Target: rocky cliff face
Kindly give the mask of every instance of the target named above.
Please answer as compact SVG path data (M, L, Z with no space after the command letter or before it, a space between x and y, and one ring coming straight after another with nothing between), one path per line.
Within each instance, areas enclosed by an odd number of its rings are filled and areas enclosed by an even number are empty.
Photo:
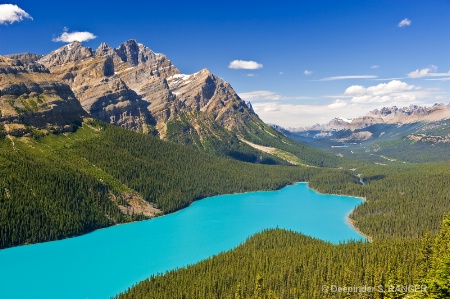
M9 75L17 75L21 73L49 73L49 70L40 64L35 62L38 60L32 59L40 56L28 56L34 54L19 54L17 55L11 55L7 57L2 57L0 60L0 74Z
M115 54L120 57L123 62L127 62L134 66L145 64L147 63L152 64L156 63L160 60L162 55L156 54L148 48L143 45L138 43L134 40L128 40L115 49Z
M204 69L199 72L191 75L186 75L178 74L167 78L170 91L174 94L184 110L191 111L199 111L211 116L217 122L229 130L236 129L245 122L249 115L254 115L253 111L245 102L241 100L229 84L211 73L208 69ZM242 118L236 118L236 115L240 115Z
M152 68L156 68L167 59L161 55L155 54L149 49L131 40L114 49L104 43L95 51L76 42L65 46L41 58L38 62L49 68L51 72L61 80L70 85L85 111L89 114L106 122L122 126L129 129L147 132L155 123L148 108L149 102L145 100L132 88L144 81L144 77L151 77Z
M39 55L30 53L25 53L21 54L17 54L7 55L6 57L11 59L13 60L17 60L24 64L29 65L27 64L32 64L37 61L43 57L43 55Z
M23 55L15 55L8 57L0 57L0 122L3 126L2 130L2 134L8 134L16 136L21 136L32 133L36 130L43 130L43 132L57 132L72 131L77 123L81 123L81 118L85 114L75 96L70 88L67 84L62 83L50 73L48 69L36 62L37 57L27 54Z
M38 62L49 69L51 73L70 86L86 112L104 121L138 131L153 133L157 132L162 138L166 137L167 127L168 122L179 120L181 114L191 114L192 125L198 122L193 119L200 114L202 119L209 117L214 122L228 130L242 130L249 119L262 123L250 107L238 97L230 85L205 69L191 75L180 74L178 70L165 55L155 53L148 48L130 39L115 49L103 42L95 51L84 47L77 42L62 47L39 59Z

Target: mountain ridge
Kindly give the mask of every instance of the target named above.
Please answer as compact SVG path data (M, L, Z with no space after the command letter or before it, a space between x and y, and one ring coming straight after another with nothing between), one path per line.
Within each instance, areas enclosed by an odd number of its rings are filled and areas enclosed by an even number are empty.
M129 40L114 48L103 42L95 50L75 41L59 48L46 55L26 54L9 55L17 59L6 58L13 64L22 64L27 73L46 73L40 79L35 76L21 77L12 66L7 66L9 74L3 75L13 77L19 84L23 80L41 80L60 83L72 92L71 97L78 101L83 111L77 107L80 115L90 116L110 124L116 125L135 131L156 136L163 139L199 148L206 151L244 161L258 163L291 164L291 159L287 159L285 154L279 155L280 151L265 152L260 150L261 146L277 148L288 154L294 154L304 164L337 166L337 159L308 147L294 142L264 123L254 111L250 104L242 100L228 83L205 68L193 74L182 74L164 54L156 53L149 48L135 40ZM46 134L50 131L43 125L31 129L36 134ZM20 115L31 117L28 111L16 109ZM23 97L29 97L31 92L24 90ZM0 67L0 78L7 86L8 80L3 80ZM80 123L79 118L68 123Z
M39 59L38 62L46 67L54 74L71 86L86 111L105 121L120 125L122 118L133 118L133 108L127 109L128 115L113 115L110 111L115 109L123 111L117 107L130 106L128 101L135 102L142 102L139 108L144 111L146 107L152 116L146 115L146 112L138 113L139 117L148 125L154 125L164 138L166 129L164 124L180 111L200 111L211 115L215 121L221 119L222 123L234 127L229 119L222 120L226 114L224 110L230 107L223 102L230 100L238 104L239 108L249 109L254 115L254 111L247 106L232 89L230 85L205 69L193 74L187 75L180 74L179 70L162 54L156 54L148 48L134 40L128 40L114 49L105 43L101 44L97 50L85 47L77 41L64 46ZM107 101L99 104L107 107L101 111L96 102L104 100L106 95ZM145 129L143 124L139 123L131 129L141 130ZM190 80L176 80L187 76ZM112 90L118 90L116 94L108 92ZM95 91L87 95L86 90ZM94 80L95 86L88 85ZM132 95L126 92L133 90Z

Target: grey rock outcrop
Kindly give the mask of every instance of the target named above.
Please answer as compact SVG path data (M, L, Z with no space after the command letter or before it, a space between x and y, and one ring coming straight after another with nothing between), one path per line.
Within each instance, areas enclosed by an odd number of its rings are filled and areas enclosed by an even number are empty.
M0 121L6 129L6 133L16 136L21 136L29 133L35 129L50 132L57 132L72 131L76 124L81 123L82 117L86 115L71 89L67 84L61 82L56 78L42 65L36 69L30 69L29 65L35 65L36 61L28 60L26 65L19 60L0 56L0 69L3 70L0 74L0 110L1 112Z
M41 55L30 53L24 53L22 54L16 54L6 55L6 57L7 57L14 60L18 60L22 62L24 64L32 64L34 63L43 57L43 55Z
M95 56L102 57L108 57L108 56L112 57L116 54L115 50L105 43L101 43L99 47L97 48L95 52Z
M65 64L67 63L80 61L87 58L93 57L96 53L90 48L84 47L80 42L75 41L54 51L38 60L38 62L48 67Z
M117 55L121 58L123 62L127 62L134 66L140 65L149 62L155 62L157 55L152 51L144 46L145 45L140 44L135 40L129 40L119 46L115 51Z

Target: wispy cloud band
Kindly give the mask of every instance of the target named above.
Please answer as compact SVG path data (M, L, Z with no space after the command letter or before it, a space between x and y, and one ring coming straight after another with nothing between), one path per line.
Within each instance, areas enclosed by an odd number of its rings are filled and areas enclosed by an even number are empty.
M356 79L373 79L378 78L378 76L370 75L350 75L346 76L338 76L323 78L318 81L332 81L339 80Z
M416 70L409 73L408 76L410 78L414 78L433 77L443 77L450 76L450 71L447 73L437 73L437 66L433 65L431 67L420 69L416 69Z
M242 93L239 93L239 95L242 99L247 100L280 100L281 96L278 94L274 92L266 90L261 90L257 91L254 91Z

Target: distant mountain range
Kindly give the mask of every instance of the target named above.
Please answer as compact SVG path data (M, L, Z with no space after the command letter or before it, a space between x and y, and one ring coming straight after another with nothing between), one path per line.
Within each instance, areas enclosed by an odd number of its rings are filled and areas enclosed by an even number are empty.
M193 74L181 74L165 55L156 53L134 40L128 40L114 49L104 42L95 50L74 41L44 56L31 53L0 56L0 135L21 136L34 136L73 131L87 117L93 117L108 123L182 144L189 145L216 154L253 163L335 165L337 159L289 139L263 122L252 109L251 105L240 98L229 84L205 69Z
M408 124L418 122L432 122L450 118L450 104L437 103L430 107L414 105L407 107L400 108L395 106L389 107L384 107L380 110L376 109L363 116L352 119L338 117L325 124L317 124L310 127L302 128L287 128L286 130L292 132L319 131L329 131L352 130L352 131L365 128L375 124Z
M413 105L401 108L394 106L374 110L363 116L352 119L336 118L325 124L319 124L306 128L283 128L275 125L274 128L286 135L313 146L338 155L350 157L384 161L387 156L392 157L386 161L398 160L411 162L438 161L450 159L450 104L439 103L428 107Z

